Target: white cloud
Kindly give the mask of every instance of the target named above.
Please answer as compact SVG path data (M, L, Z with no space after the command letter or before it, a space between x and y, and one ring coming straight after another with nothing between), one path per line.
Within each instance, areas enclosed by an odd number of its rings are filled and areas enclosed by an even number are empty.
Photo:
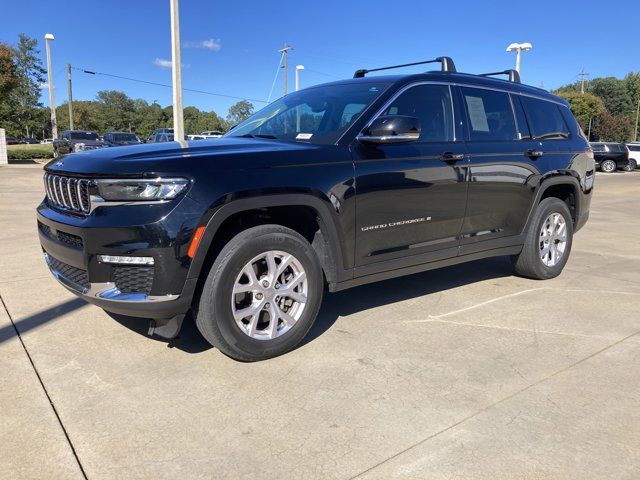
M49 83L47 82L43 82L39 84L39 88L43 90L45 90L49 88Z
M171 68L172 66L172 61L170 60L160 58L156 58L153 63L157 66L161 68Z
M190 41L185 43L185 48L196 48L207 49L216 52L220 51L222 47L221 43L221 39L209 38L211 39L207 39L200 41Z

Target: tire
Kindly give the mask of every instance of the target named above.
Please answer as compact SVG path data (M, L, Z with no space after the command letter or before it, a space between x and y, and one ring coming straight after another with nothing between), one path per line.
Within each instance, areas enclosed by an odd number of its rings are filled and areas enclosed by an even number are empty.
M573 235L573 224L570 212L566 204L558 198L546 198L540 202L534 213L529 229L526 234L524 246L520 254L510 257L517 273L524 277L543 280L556 277L561 273L568 260L571 250ZM557 225L551 238L542 236L547 232L548 220L556 215L560 216L564 225L564 242L562 242L561 235L556 235L559 231ZM555 264L550 256L556 251ZM563 246L561 254L556 253L560 250L560 246ZM544 260L541 254L546 251ZM545 245L543 238L548 238ZM545 225L545 231L542 230Z
M315 251L306 239L291 229L277 225L264 225L247 229L232 238L222 250L209 271L200 299L195 323L205 339L227 356L237 360L250 362L271 358L292 350L302 341L315 321L321 304L324 287L322 270ZM296 283L292 278L307 278L296 284L297 293L287 288L285 282ZM277 295L278 288L290 290L292 297ZM242 311L259 312L241 319ZM267 255L275 268L267 269ZM283 266L284 261L284 273L271 275ZM283 305L282 301L291 302L293 306ZM265 280L270 288L262 288ZM235 289L244 291L240 293L233 293ZM299 301L305 293L305 302ZM274 316L278 320L272 323ZM248 269L249 264L253 275Z
M628 172L632 172L633 171L637 168L637 163L634 159L630 159L628 165L624 167L624 171Z
M617 165L615 161L611 160L605 160L601 162L601 171L605 173L614 173L617 169Z

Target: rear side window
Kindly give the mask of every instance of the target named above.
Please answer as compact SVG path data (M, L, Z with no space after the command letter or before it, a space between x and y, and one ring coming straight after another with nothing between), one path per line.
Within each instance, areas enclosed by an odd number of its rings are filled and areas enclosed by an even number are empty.
M569 134L569 129L560 111L559 106L554 103L530 97L521 96L521 100L527 116L534 138L539 139L557 139L568 138Z
M403 115L415 117L419 119L421 127L420 141L427 142L447 142L454 141L452 107L449 86L425 84L412 87L395 99L383 113L383 115Z
M469 127L469 136L471 141L512 141L517 139L517 131L513 111L509 97L507 93L490 90L461 87L467 114L467 123Z
M640 145L628 145L629 150L634 151L640 151Z
M594 152L605 152L606 150L605 145L601 144L593 144L591 145Z

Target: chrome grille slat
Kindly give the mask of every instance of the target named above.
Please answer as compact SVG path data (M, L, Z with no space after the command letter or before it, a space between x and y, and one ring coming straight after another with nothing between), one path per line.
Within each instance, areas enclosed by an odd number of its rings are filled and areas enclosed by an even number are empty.
M45 190L48 203L52 206L73 212L87 214L91 211L89 192L90 180L45 173L44 180Z

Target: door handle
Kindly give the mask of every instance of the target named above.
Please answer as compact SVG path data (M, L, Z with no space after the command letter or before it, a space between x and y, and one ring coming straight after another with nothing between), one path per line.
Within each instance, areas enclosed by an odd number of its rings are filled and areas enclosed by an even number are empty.
M441 160L448 161L454 161L463 160L465 155L461 153L459 154L448 151L447 152L443 152L440 156Z
M544 152L542 151L532 149L528 149L525 153L527 157L537 158L542 157L544 154Z

